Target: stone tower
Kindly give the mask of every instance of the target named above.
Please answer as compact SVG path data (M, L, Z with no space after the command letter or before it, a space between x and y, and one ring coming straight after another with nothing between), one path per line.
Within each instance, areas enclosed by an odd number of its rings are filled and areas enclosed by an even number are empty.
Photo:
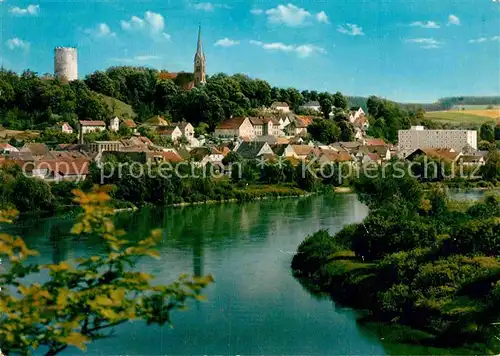
M203 52L201 36L201 27L200 25L198 35L197 50L194 59L194 86L198 86L206 84L206 62L205 57Z
M77 48L69 47L55 47L54 66L54 73L55 77L63 79L63 78L69 81L77 80L78 78Z

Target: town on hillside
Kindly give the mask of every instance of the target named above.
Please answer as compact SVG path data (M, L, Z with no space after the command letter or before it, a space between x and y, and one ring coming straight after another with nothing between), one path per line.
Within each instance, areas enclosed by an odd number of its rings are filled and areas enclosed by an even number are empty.
M223 166L222 161L232 151L244 160L280 158L298 160L316 159L322 163L380 164L394 159L411 160L422 155L450 162L460 162L464 165L484 165L488 158L487 139L492 145L498 137L499 126L491 127L492 135L467 129L428 129L422 124L432 124L432 121L422 119L422 108L417 109L412 120L415 125L404 123L406 113L393 103L375 98L369 99L365 108L348 106L348 99L340 93L336 94L290 91L272 88L273 96L287 99L273 102L268 105L255 105L244 112L239 108L227 112L227 116L208 124L183 116L177 121L172 121L172 115L155 114L145 120L130 112L105 116L92 117L92 113L84 110L86 117L70 117L71 121L64 121L64 116L52 113L49 120L55 122L42 132L35 130L16 130L9 127L0 128L0 166L10 162L27 168L28 175L47 180L84 180L89 173L90 164L94 162L99 166L112 156L138 162L192 162L201 167L208 165ZM197 39L193 73L179 73L159 72L159 91L167 90L159 96L159 105L172 101L185 105L186 95L196 95L201 90L208 90L214 85L208 80L200 26ZM55 49L54 76L56 81L78 83L77 49L59 47ZM90 85L104 74L97 73L87 78ZM178 93L179 98L170 98L168 91ZM301 96L301 101L294 100L292 96ZM394 124L388 125L391 114ZM117 105L116 100L111 105L114 109ZM480 129L488 132L488 126ZM221 98L211 97L215 102Z

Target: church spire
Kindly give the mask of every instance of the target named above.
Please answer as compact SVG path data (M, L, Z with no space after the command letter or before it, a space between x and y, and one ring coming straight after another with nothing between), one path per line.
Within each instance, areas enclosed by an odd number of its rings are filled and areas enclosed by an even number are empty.
M196 57L204 58L203 47L202 48L201 30L201 25L199 25L198 37L197 46Z
M204 85L206 82L206 67L205 57L203 51L201 35L201 26L200 24L198 33L197 50L194 59L194 85L197 86Z

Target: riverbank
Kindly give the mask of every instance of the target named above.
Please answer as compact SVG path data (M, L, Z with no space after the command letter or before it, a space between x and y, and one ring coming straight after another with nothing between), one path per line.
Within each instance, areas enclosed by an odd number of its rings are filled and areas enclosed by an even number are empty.
M448 355L452 354L463 355L495 355L494 351L484 344L478 343L469 344L458 346L459 340L456 345L450 345L439 335L400 324L400 318L389 319L381 313L374 312L378 304L377 296L381 282L377 275L377 262L368 263L356 258L353 251L344 250L331 255L329 261L323 265L313 274L306 276L294 270L294 273L298 281L313 294L331 297L338 305L368 312L358 320L359 324L376 334L384 345L392 350L407 349L406 345L411 345L411 351L416 354ZM394 355L401 353L394 351Z
M461 202L451 200L443 186L426 191L415 181L400 182L379 178L360 182L358 196L370 209L368 216L360 223L346 226L333 237L325 229L310 235L300 244L291 265L294 276L309 290L315 293L329 296L338 304L369 312L365 321L377 323L394 330L401 342L442 349L458 348L460 354L494 354L500 350L496 336L499 332L495 326L500 318L500 267L498 238L500 231L500 195L486 195L484 200Z

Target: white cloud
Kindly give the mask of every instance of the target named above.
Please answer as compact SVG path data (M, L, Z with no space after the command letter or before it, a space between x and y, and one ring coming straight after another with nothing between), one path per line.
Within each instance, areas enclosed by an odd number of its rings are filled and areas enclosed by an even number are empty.
M250 14L256 15L260 15L264 13L264 10L256 8L252 9L250 12L252 13Z
M160 14L149 11L147 11L144 16L144 19L133 15L129 21L123 20L120 22L122 29L131 32L146 32L153 36L160 36L167 39L170 39L170 35L164 32L165 24L163 16Z
M14 7L9 10L13 14L21 16L28 15L35 16L39 14L40 10L40 6L38 5L28 5L26 8Z
M481 38L470 40L469 39L469 43L483 43L487 41L488 41L488 39L484 37Z
M490 38L483 37L467 41L470 43L483 43L489 41L500 41L500 36L494 36Z
M343 25L339 26L338 27L337 31L341 33L353 36L361 36L365 35L363 31L362 27L359 26L355 24L349 24L349 23L344 26Z
M450 14L448 18L448 25L460 25L460 18L455 15L451 14Z
M304 58L308 57L313 54L318 53L327 53L323 48L313 45L309 44L298 45L289 45L279 42L270 43L266 43L259 41L251 40L250 43L251 44L258 46L266 50L273 51L280 51L288 53L296 53L300 57Z
M198 10L209 12L213 11L214 10L214 6L212 3L208 3L208 2L206 3L202 3L194 4L193 7Z
M275 8L269 9L265 12L268 17L269 23L282 24L293 27L302 25L312 16L311 13L290 3L285 6L283 5L279 5Z
M110 27L105 23L102 23L97 26L97 28L84 30L85 33L92 36L97 38L114 37L116 36L116 33L111 31Z
M228 9L231 7L230 6L223 4L219 4L207 2L204 2L200 3L192 4L192 7L200 11L211 12L215 10L217 8L223 8Z
M226 38L218 40L215 44L215 46L228 47L238 45L240 42L236 40L232 40L226 37Z
M414 39L407 39L406 42L411 43L415 43L420 45L420 48L427 49L434 49L441 48L443 43L436 40L432 38L416 38Z
M15 50L17 49L24 50L28 51L30 46L29 42L22 40L16 37L8 40L6 42L7 47L11 50Z
M410 24L410 26L415 27L420 27L428 29L438 29L441 27L436 22L432 21L415 21Z
M316 14L316 20L321 23L329 24L329 19L325 11L322 11Z
M295 50L301 58L302 57L307 57L315 53L322 53L322 54L326 53L325 49L324 49L320 47L308 44L304 44L306 45L301 45L295 48Z

